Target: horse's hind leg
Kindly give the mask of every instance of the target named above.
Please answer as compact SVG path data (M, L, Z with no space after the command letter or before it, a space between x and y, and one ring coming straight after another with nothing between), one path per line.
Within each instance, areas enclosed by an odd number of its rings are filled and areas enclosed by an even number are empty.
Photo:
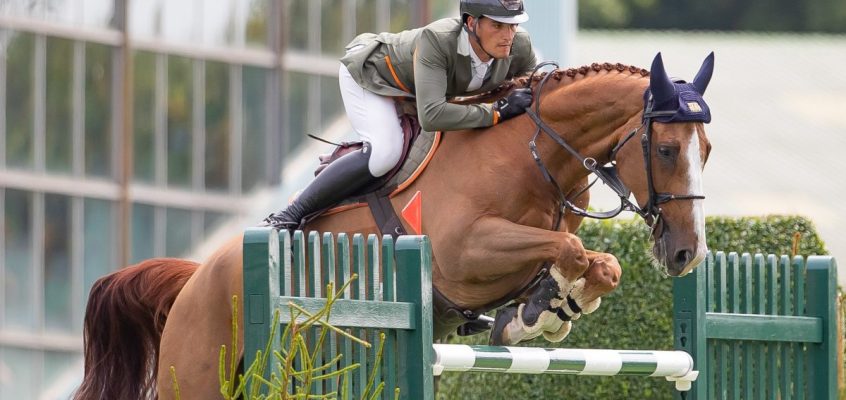
M491 345L511 345L534 338L548 332L561 332L562 340L569 332L571 315L565 315L560 307L566 302L576 283L583 282L583 278L573 277L569 279L564 278L555 266L550 271L549 275L542 279L527 296L518 303L511 305L499 310L495 319L490 341Z
M174 368L181 399L217 399L221 397L218 373L219 369L219 358L222 344L227 347L226 374L233 352L231 348L232 334L232 296L238 294L241 307L242 266L241 235L229 242L199 268L180 293L171 310L162 336L157 384L159 399L174 399L175 394L170 368ZM243 325L239 314L239 343L243 343ZM240 349L234 351L234 357L240 357Z
M556 269L552 269L550 276L540 283L535 291L528 296L525 303L515 307L505 309L498 313L494 328L491 335L491 344L513 344L534 338L542 334L547 340L555 342L563 340L570 331L572 320L576 320L583 314L589 314L598 308L602 296L614 290L619 282L621 271L617 258L610 254L587 251L589 266L582 276L572 284L567 285L567 281Z

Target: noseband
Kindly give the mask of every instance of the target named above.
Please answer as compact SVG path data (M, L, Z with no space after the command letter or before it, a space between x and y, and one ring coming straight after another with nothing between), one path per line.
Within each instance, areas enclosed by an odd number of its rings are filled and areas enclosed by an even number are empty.
M583 156L571 146L551 127L540 118L540 102L543 86L553 74L547 73L538 84L533 111L530 107L526 112L534 122L537 128L529 146L533 158L547 181L554 186L558 194L558 214L553 228L558 231L565 209L580 216L598 219L612 218L624 211L631 211L639 214L650 227L657 228L661 219L662 209L660 205L673 200L705 199L705 195L689 194L675 194L655 191L651 159L652 129L652 118L673 115L676 111L653 111L653 100L651 96L644 106L642 124L631 132L612 149L609 163L600 166L594 158ZM620 199L620 205L615 209L602 212L590 212L575 205L569 200L540 157L536 143L539 133L543 132L559 145L579 160L583 167L612 189ZM649 198L645 206L641 208L629 199L631 192L621 180L617 171L615 159L618 151L642 129L641 142L645 165ZM544 66L553 65L558 69L558 64L554 62L545 62L537 65L526 85L530 87L535 73ZM576 194L574 198L581 194L595 184L595 179L592 183Z

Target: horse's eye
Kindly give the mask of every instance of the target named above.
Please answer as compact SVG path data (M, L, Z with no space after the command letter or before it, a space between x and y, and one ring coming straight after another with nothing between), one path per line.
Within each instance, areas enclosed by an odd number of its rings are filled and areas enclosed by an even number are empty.
M673 156L674 150L672 147L668 146L658 146L657 151L658 155L662 157L663 158L670 158Z

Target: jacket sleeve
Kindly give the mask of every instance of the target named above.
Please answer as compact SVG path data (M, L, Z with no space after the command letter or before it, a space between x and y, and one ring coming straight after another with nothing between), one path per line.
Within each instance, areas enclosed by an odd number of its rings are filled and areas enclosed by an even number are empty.
M438 39L436 34L428 29L424 29L418 41L414 59L414 75L417 105L419 120L422 128L428 131L455 130L490 126L494 124L494 114L491 104L482 104L462 105L447 103L446 96L448 73L450 56L444 53L442 49L437 45Z

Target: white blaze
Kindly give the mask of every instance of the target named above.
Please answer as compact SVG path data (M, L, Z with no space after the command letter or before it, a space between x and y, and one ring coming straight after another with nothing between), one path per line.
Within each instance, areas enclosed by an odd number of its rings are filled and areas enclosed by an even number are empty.
M689 167L688 172L688 177L689 185L687 193L697 195L703 194L702 171L702 160L700 152L701 151L698 131L694 127L686 155ZM705 223L703 201L699 199L693 199L692 210L695 230L698 244L692 262L688 264L681 275L687 274L692 268L700 263L705 257L707 250L706 246Z

